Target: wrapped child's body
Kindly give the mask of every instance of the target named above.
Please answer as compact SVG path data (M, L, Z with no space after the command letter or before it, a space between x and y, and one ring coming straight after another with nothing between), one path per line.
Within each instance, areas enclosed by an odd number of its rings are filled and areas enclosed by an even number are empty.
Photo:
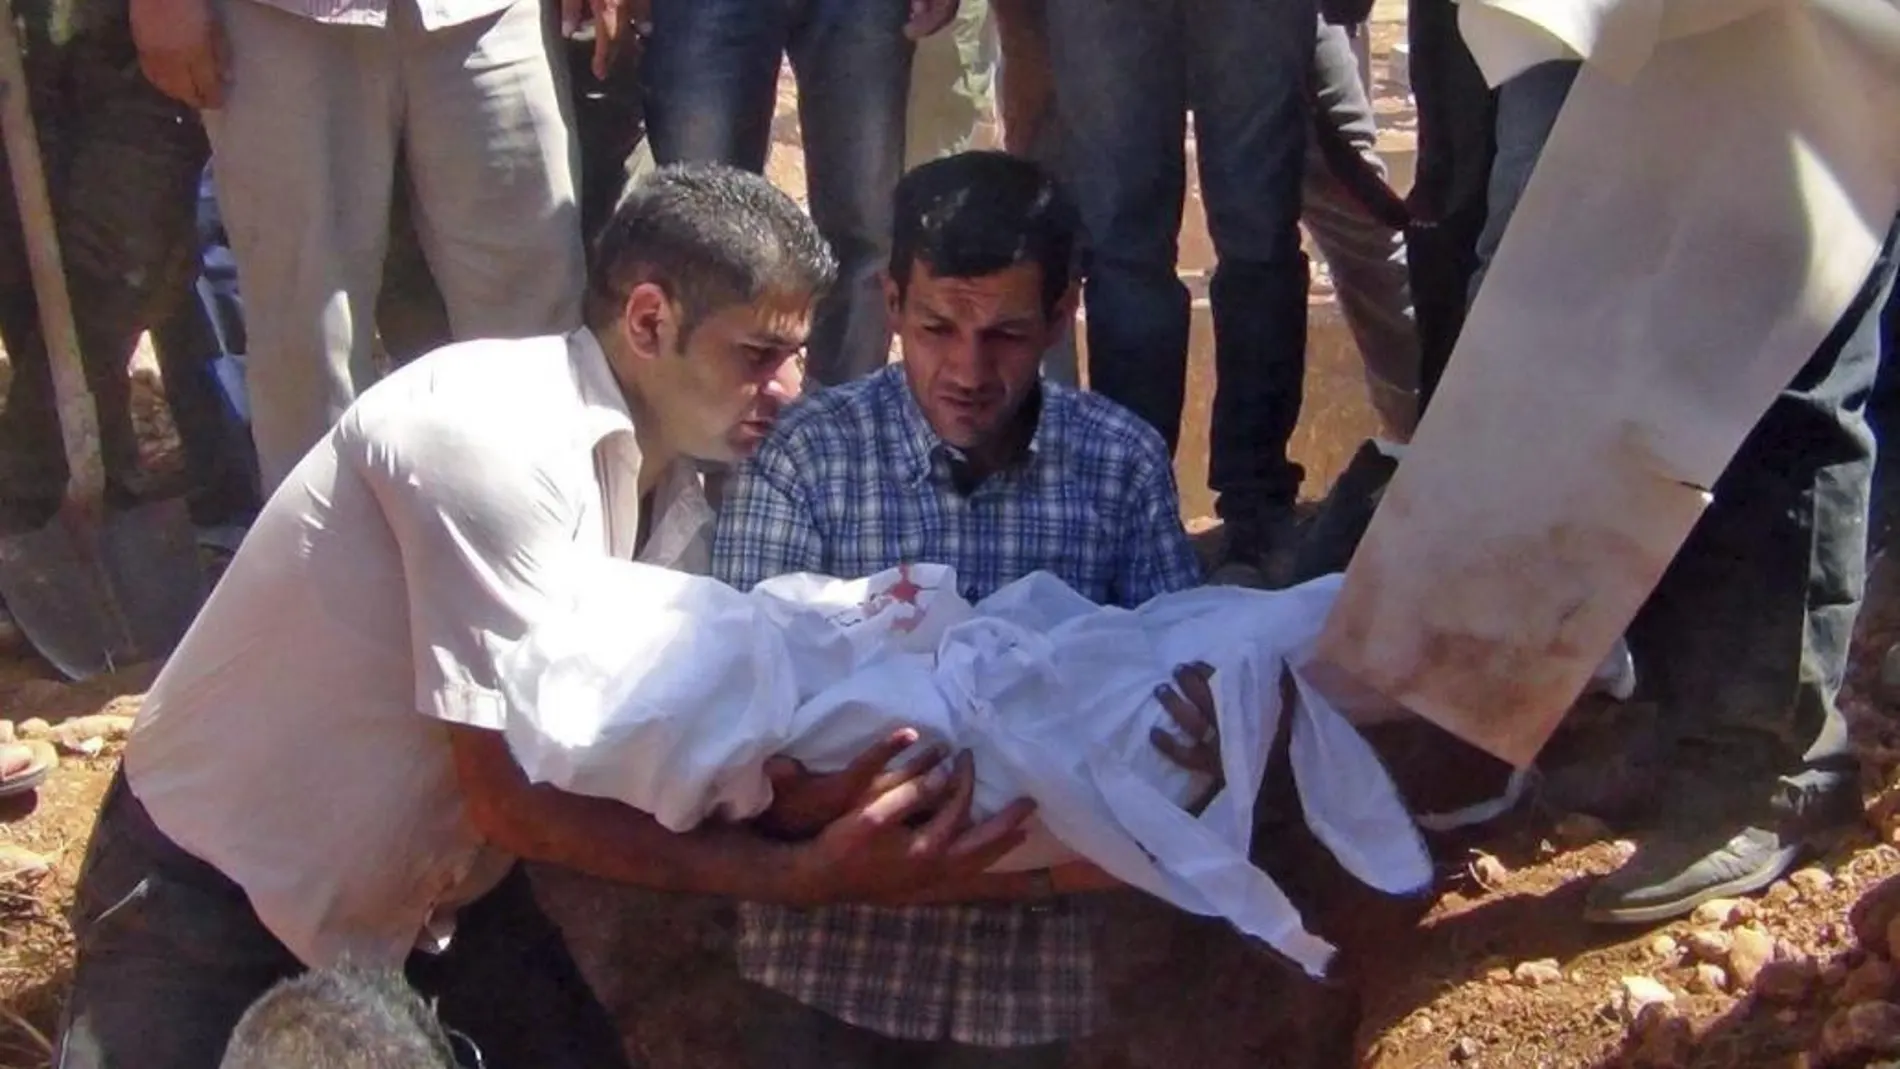
M1121 880L1193 912L1222 916L1318 975L1330 955L1267 876L1247 862L1254 803L1281 717L1291 715L1292 766L1308 824L1356 878L1388 893L1410 893L1428 883L1431 869L1411 820L1388 776L1356 730L1302 680L1297 666L1338 591L1335 577L1276 593L1213 586L1160 597L1134 611L1094 606L1046 573L1031 574L972 607L956 595L955 575L939 565L915 565L855 581L788 575L743 594L712 579L608 560L575 578L570 614L527 637L508 657L506 677L515 681L508 740L530 778L635 806L677 831L710 819L742 820L759 815L772 801L765 760L785 753L815 771L835 770L899 727L916 727L927 740L972 751L977 775L976 810L989 813L1023 795L1038 803L1030 838L997 867L1039 868L1080 854ZM1183 810L1209 785L1153 748L1150 732L1174 724L1155 695L1175 665L1199 660L1211 666L1226 785L1198 817ZM1290 670L1299 700L1284 710L1281 682Z

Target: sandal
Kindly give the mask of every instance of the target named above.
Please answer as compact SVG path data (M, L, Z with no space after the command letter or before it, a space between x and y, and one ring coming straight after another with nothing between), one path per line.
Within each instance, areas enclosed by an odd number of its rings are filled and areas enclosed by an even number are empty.
M0 798L9 797L34 790L44 782L58 763L56 751L50 743L42 741L0 744Z

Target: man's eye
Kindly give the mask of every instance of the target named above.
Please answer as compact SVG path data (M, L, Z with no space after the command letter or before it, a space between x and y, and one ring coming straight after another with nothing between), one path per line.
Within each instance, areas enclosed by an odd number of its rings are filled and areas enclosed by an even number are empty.
M943 323L930 323L925 326L925 331L930 334L937 336L950 336L954 334L955 328L951 324Z

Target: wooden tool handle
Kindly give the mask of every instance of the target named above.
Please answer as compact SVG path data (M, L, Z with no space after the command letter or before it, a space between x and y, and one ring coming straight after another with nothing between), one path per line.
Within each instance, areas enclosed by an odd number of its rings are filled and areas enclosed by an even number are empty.
M32 115L22 55L10 0L0 0L0 119L39 312L40 323L55 392L62 442L68 467L67 501L97 504L103 500L104 476L95 403L87 384L57 232Z

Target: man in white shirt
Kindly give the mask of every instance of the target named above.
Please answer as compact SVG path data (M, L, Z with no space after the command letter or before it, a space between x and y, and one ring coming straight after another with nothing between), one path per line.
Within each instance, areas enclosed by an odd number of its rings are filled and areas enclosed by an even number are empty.
M342 961L406 967L410 979L497 1069L624 1066L617 1035L533 899L517 861L538 860L637 885L797 904L887 897L980 871L1019 840L1024 804L971 827L969 761L883 769L915 736L901 732L836 777L781 767L769 826L824 828L797 843L728 824L675 836L632 808L527 783L499 732L505 712L495 658L552 606L571 563L607 553L685 569L705 566L708 519L693 461L731 462L751 453L792 391L791 362L805 342L813 303L835 277L835 263L807 217L763 179L721 166L664 169L636 190L603 232L589 276L586 327L564 337L462 343L423 357L366 393L295 469L264 510L222 582L148 695L92 840L73 913L79 955L58 1064L65 1069L209 1069L245 1008L278 979Z

